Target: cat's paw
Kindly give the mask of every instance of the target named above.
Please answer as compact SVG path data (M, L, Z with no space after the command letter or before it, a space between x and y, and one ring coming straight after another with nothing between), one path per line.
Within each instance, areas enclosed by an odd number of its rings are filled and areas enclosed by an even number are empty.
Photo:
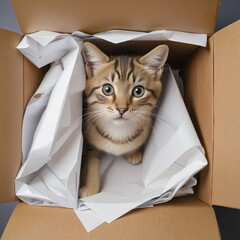
M136 165L142 162L143 155L144 154L140 151L132 153L126 155L128 162L132 164L132 165Z
M80 188L79 191L79 198L83 198L88 197L92 195L97 194L99 192L98 188L94 187L90 187L84 186Z

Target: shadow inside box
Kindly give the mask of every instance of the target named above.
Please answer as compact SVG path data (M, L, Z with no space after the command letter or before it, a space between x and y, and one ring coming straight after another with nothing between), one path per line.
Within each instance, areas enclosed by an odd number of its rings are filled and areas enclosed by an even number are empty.
M0 239L2 235L5 228L7 224L9 219L10 219L11 215L15 208L18 202L3 202L5 203L0 203Z
M220 231L222 240L239 240L240 238L240 210L236 209L223 207L219 206L213 206L216 216Z

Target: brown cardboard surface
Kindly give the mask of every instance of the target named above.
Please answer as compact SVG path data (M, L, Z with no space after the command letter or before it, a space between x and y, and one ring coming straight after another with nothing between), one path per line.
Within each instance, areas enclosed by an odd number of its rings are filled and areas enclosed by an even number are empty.
M21 35L6 30L0 29L0 202L4 202L17 200L14 193L14 181L21 164L21 130L23 111L23 57L16 48L17 45L21 39Z
M239 129L240 123L240 43L240 21L235 23L220 31L214 35L214 62L215 66L214 71L214 132L215 136L214 145L214 158L213 181L213 204L218 205L236 208L240 208L240 133Z
M183 81L184 79L185 102L190 115L199 137L202 144L206 152L206 156L208 160L208 165L200 172L200 176L198 190L198 198L207 203L211 206L212 200L212 188L212 179L213 157L213 40L211 37L208 41L208 45L207 48L199 48L188 60L184 65L182 73Z
M90 33L94 33L114 29L123 29L141 31L147 31L161 29L166 29L200 33L206 33L211 34L214 30L219 4L219 0L180 0L148 0L150 1L134 0L129 1L127 0L116 1L110 0L93 0L95 1L83 0L79 1L73 0L44 0L40 1L36 0L11 0L14 9L21 29L24 34L34 32L40 30L48 30L60 32L72 32L78 30Z
M47 69L47 68L39 69L36 67L25 58L22 55L16 48L22 37L20 34L15 33L0 29L0 101L0 109L1 113L0 122L0 187L0 202L14 201L18 200L15 194L14 184L15 178L21 165L21 134L23 113L27 103L41 81Z
M209 40L209 47L205 49L199 49L192 55L184 72L186 79L186 101L192 118L206 151L209 165L200 175L198 196L204 203L194 197L187 197L175 199L170 202L151 208L132 211L109 225L105 224L88 234L72 210L61 208L55 208L31 206L24 203L18 204L3 235L2 239L106 239L145 239L205 239L220 239L213 209L206 204L214 204L239 208L240 191L239 164L240 149L238 146L240 135L236 130L240 121L239 106L239 95L240 83L238 79L240 69L239 62L240 57L239 46L239 22L221 31ZM192 32L213 33L218 8L219 0L187 0L177 1L157 0L145 1L139 0L125 1L116 1L106 0L102 1L48 0L39 1L35 0L12 0L13 5L21 28L24 33L28 33L40 30L50 30L62 32L69 32L80 30L91 33L113 29L121 29L147 31L158 29L169 29ZM12 33L4 30L0 30L0 108L1 112L0 125L0 201L6 201L17 200L14 196L14 181L21 162L21 128L23 112L28 100L40 82L45 70L38 70L15 49L21 38L19 34ZM179 64L195 50L195 46L186 46L176 43L170 47L170 64ZM143 50L141 43L132 42L129 46L139 44L138 48L144 51L154 43L147 44ZM215 49L214 56L215 68L213 72L213 42ZM213 95L213 75L214 77L214 97ZM215 138L213 151L213 133ZM213 97L215 102L213 107Z
M46 207L30 206L24 203L19 203L14 211L6 228L2 236L2 240L32 240L53 239L64 240L68 239L95 240L124 240L128 240L133 239L144 240L148 239L155 240L163 239L168 240L172 239L177 240L186 240L190 239L201 240L213 240L220 239L217 223L213 209L194 197L186 197L175 199L168 203L145 209L135 210L110 224L104 224L88 234L73 211L73 210L61 208L50 208Z

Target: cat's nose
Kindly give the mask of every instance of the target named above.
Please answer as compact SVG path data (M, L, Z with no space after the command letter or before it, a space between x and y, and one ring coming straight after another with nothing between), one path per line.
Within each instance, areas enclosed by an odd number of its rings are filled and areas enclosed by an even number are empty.
M126 107L117 107L116 109L118 110L121 115L122 115L129 109Z

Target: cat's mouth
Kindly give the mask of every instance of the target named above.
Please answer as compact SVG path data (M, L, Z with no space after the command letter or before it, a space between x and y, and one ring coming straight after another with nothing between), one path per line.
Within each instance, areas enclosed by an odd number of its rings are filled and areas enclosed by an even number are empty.
M123 117L115 117L117 118L113 118L113 123L117 126L122 126L126 124L127 123L127 119Z
M120 117L113 118L113 120L118 121L124 121L128 120L124 117L122 116L118 116Z

